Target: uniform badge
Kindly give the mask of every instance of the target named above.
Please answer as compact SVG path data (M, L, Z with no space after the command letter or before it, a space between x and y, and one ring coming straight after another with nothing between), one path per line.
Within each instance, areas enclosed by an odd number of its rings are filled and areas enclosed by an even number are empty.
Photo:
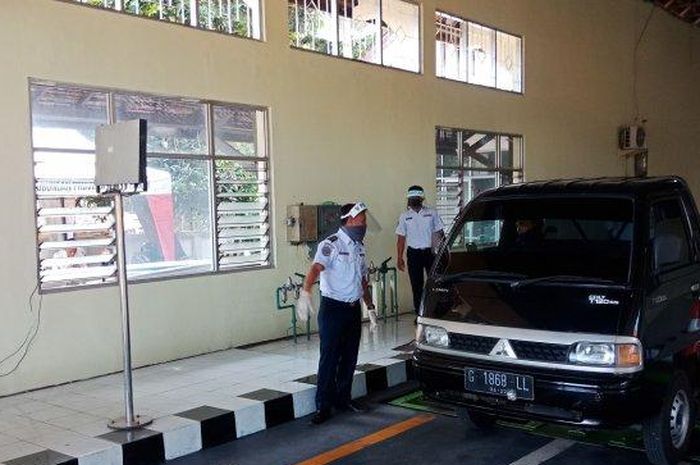
M322 255L327 257L331 255L332 250L330 246L330 245L327 244L323 246L321 250Z

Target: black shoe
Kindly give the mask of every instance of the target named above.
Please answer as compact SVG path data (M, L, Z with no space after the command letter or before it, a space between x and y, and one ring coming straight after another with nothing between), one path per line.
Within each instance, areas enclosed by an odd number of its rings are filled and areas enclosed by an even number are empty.
M330 419L332 415L331 415L330 411L325 410L321 410L316 412L313 416L310 422L314 425L319 425L325 422Z
M347 404L339 407L336 409L341 412L364 413L368 410L367 406L362 403L355 401L351 401Z

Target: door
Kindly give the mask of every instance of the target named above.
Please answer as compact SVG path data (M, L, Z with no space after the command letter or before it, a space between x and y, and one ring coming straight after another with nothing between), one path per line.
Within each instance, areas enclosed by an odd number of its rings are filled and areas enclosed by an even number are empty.
M656 357L667 358L682 349L687 342L685 337L690 316L690 309L700 290L698 279L699 267L695 250L690 239L690 230L685 207L680 197L671 197L654 201L651 205L649 238L650 262L652 270L651 288L648 294L645 318L644 340L646 348L652 350Z

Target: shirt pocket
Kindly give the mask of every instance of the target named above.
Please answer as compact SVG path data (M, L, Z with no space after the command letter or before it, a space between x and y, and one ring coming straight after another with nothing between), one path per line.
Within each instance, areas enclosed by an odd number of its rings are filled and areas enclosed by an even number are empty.
M340 253L337 257L334 264L336 268L339 272L350 272L353 267L353 257L348 254L344 254Z
M336 261L338 265L337 270L338 272L342 273L343 277L344 278L349 280L362 275L362 261L363 257L358 256L360 255L346 254L348 255L338 255L338 259Z

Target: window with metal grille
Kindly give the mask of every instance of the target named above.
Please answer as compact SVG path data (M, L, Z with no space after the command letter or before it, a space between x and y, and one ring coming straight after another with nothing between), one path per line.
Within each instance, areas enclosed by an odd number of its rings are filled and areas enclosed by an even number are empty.
M112 10L167 22L176 23L192 27L256 39L261 39L261 9L260 0L61 0L85 5Z
M436 179L437 209L448 231L451 227L459 211L473 198L484 190L523 180L523 155L524 149L522 136L517 135L439 127L436 130Z
M149 279L230 270L267 267L270 263L269 188L269 161L267 151L267 117L265 108L35 82L31 87L33 156L35 165L39 275L42 290L112 283L116 278L113 205L110 197L95 196L94 175L94 151L95 129L98 125L140 118L148 120L147 159L148 192L126 198L125 223L128 275L130 279Z
M517 93L523 92L523 59L522 38L490 27L441 12L436 10L436 76Z
M419 73L421 69L420 54L420 8L418 4L408 0L287 0L289 7L288 24L289 40L291 46L317 52Z

